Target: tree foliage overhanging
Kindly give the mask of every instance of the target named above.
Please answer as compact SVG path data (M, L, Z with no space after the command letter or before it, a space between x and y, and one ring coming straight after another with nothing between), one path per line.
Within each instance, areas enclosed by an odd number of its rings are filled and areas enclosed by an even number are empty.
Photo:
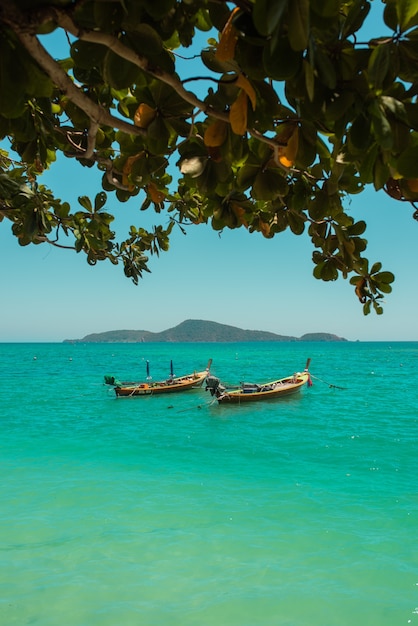
M48 243L86 253L89 264L108 259L115 264L122 262L125 274L136 283L147 267L148 256L168 249L170 233L175 225L184 230L188 224L210 223L215 230L243 227L269 238L288 228L297 236L307 231L313 246L314 277L327 281L349 277L366 315L373 308L380 315L384 295L390 292L394 276L378 262L370 265L366 257L365 221L355 222L344 207L344 199L360 192L368 185L412 206L412 217L417 219L418 183L418 3L410 0L387 0L379 6L388 34L370 40L364 36L371 6L369 0L57 0L0 0L0 139L8 140L11 151L0 149L0 220L11 220L13 232L21 245ZM84 166L101 170L103 186L94 199L82 196L75 211L38 180L41 174L55 162L58 152ZM144 228L132 225L125 241L118 242L111 225L114 218L105 208L109 192L121 203L138 194L138 208L168 213L167 227ZM56 58L48 46L50 34L62 30L66 57ZM206 42L193 59L197 40Z

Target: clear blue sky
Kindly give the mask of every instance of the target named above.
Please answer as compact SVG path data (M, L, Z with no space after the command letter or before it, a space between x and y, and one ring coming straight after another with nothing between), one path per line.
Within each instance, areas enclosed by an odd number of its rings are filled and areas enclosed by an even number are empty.
M186 237L179 232L173 234L170 250L150 262L152 271L136 286L124 276L122 267L103 262L91 268L82 255L44 245L21 248L11 233L11 222L4 220L0 225L2 317L0 342L59 342L68 338L81 338L89 333L121 329L140 329L158 332L174 326L187 319L204 319L248 329L264 330L298 337L307 332L330 332L351 340L372 341L418 341L415 313L417 309L418 225L412 218L412 206L391 199L383 192L369 191L352 198L349 209L352 216L367 221L368 257L371 262L381 261L384 269L393 271L396 276L392 294L387 296L382 317L371 314L365 318L348 279L326 284L313 278L312 247L308 235L298 237L286 232L268 241L260 234L250 234L244 229L223 232L221 236L208 226L191 226ZM91 169L78 167L74 162L59 162L46 173L42 182L49 185L60 198L69 200L75 209L79 195L94 195L99 189L100 175ZM139 211L140 199L119 205L115 196L109 195L107 209L117 215L116 228L122 233L132 224L147 225L161 218L149 211L150 216Z

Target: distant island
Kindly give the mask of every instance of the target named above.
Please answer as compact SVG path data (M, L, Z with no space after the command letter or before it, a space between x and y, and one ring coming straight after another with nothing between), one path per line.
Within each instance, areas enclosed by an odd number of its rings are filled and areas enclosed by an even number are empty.
M299 338L291 336L280 335L265 331L243 329L210 321L198 320L187 320L174 327L158 333L143 330L116 330L89 334L81 339L65 339L63 343L156 343L160 342L183 343L224 343L247 342L338 342L347 340L330 333L307 333Z

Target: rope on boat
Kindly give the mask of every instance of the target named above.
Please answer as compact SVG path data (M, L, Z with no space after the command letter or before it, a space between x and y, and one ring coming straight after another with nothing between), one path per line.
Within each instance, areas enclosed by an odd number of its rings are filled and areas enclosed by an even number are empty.
M311 378L313 378L327 385L331 388L342 389L340 390L345 390L348 388L332 384L325 381L318 377L311 374L310 373Z

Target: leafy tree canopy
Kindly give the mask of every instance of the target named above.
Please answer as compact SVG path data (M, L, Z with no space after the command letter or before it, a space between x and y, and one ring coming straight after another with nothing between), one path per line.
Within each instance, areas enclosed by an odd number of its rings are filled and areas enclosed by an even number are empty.
M122 262L125 274L136 283L147 268L148 255L168 249L170 233L175 226L184 230L188 224L210 223L215 230L242 227L270 238L289 228L297 236L307 231L313 246L314 277L327 281L349 277L366 315L373 308L380 315L384 295L390 292L394 276L378 262L371 265L366 257L365 221L355 221L344 207L344 199L370 186L412 206L413 216L417 220L418 182L418 3L413 0L387 0L380 5L388 35L366 40L360 32L370 18L370 0L8 0L0 0L0 139L8 140L7 149L0 150L0 220L11 220L13 232L21 245L48 243L85 253L90 264L106 259L115 264ZM102 173L102 187L94 199L80 196L77 211L38 181L43 171L53 165L58 153ZM122 203L138 195L138 208L168 213L167 227L145 228L132 225L125 241L117 241L111 226L114 217L105 209L109 193ZM61 30L66 45L64 58L52 56L49 38ZM206 43L191 61L183 59L195 53L197 39Z

